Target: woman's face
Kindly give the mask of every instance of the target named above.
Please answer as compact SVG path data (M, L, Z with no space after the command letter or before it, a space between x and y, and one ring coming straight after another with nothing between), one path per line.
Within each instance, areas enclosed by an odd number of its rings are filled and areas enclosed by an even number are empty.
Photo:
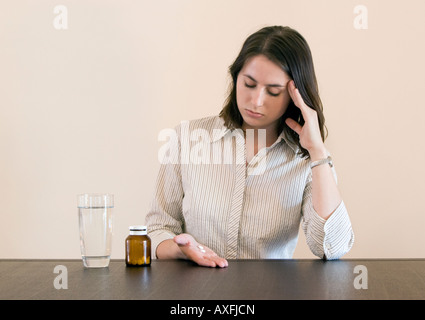
M275 133L279 120L286 111L291 99L288 92L287 87L291 79L280 67L263 55L258 55L248 59L241 70L238 75L236 87L236 96L238 108L244 121L242 128L264 129L271 130Z

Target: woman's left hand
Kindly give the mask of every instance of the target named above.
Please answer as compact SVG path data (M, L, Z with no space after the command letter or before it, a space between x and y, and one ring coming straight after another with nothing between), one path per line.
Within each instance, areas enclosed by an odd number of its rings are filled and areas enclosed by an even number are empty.
M309 152L311 160L326 158L327 156L326 150L321 136L317 114L315 110L306 105L298 89L296 88L293 80L291 80L288 87L288 91L294 103L300 110L305 121L304 125L302 126L297 122L289 117L285 121L287 125L299 135L300 142L301 146Z

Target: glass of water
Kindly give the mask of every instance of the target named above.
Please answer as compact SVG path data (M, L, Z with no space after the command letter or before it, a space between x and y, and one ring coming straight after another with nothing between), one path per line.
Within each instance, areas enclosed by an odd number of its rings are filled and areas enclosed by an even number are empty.
M78 198L79 224L80 236L80 244L82 259L85 267L90 268L108 267L111 253L112 235L112 213L114 206L114 196L111 194L79 194Z

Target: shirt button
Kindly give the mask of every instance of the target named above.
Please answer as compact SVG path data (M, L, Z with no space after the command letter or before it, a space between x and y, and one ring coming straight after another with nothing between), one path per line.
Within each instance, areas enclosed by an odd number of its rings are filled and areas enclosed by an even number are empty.
M327 249L331 249L331 247L332 247L330 243L326 243L326 247Z

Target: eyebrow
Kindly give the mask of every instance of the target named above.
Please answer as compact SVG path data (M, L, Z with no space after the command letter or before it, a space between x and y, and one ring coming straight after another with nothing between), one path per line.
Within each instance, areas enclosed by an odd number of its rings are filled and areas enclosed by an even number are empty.
M268 84L265 86L270 87L279 87L281 88L286 87L284 85L280 84ZM243 74L244 76L249 78L250 79L255 82L259 82L258 81L248 74Z

